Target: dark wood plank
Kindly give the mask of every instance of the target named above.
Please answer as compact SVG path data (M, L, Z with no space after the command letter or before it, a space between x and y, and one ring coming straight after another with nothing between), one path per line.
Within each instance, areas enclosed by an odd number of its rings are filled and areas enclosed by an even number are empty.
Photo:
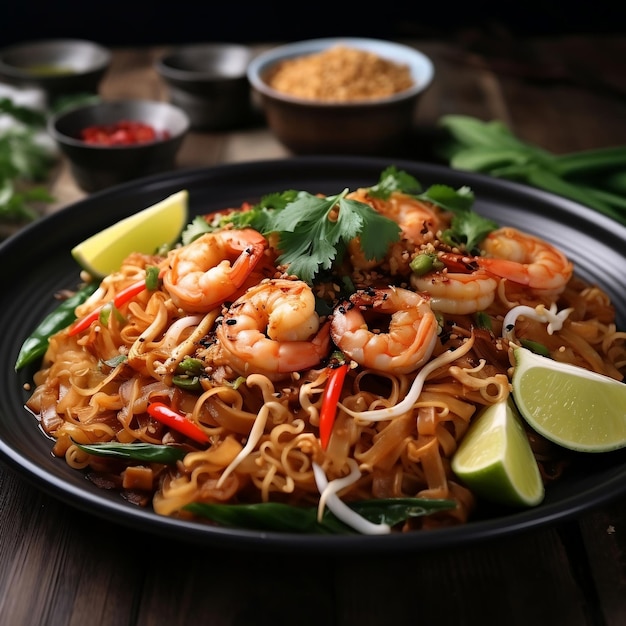
M0 623L16 626L71 624L158 626L209 623L218 626L331 624L338 626L418 623L425 624L540 626L621 626L626 618L626 546L625 542L626 504L620 500L565 524L451 550L399 555L362 555L332 558L315 555L236 553L193 546L177 540L158 538L101 520L48 497L6 469L0 468ZM624 64L626 44L621 38L577 37L526 40L517 50L515 40L476 41L476 33L466 32L444 41L422 40L414 43L434 60L437 77L417 108L415 140L407 156L420 160L433 158L431 140L440 115L459 113L486 119L503 119L522 138L557 153L626 143L625 101L614 95L626 87ZM262 124L230 133L191 133L180 153L179 167L205 167L220 163L290 156ZM165 100L169 95L150 65L165 48L119 49L102 89L105 97L147 97ZM63 169L55 182L60 206L84 196ZM581 76L557 75L555 67L561 72L582 67L587 72L601 68L610 88L600 89ZM511 60L525 62L523 77Z
M580 521L581 536L584 543L589 564L589 574L593 579L606 626L622 626L626 621L626 500L621 498L582 517Z
M452 550L436 551L430 553L373 559L365 555L356 560L337 565L337 593L340 624L358 623L366 626L387 623L405 623L409 614L419 624L454 624L460 626L500 626L504 624L515 626L567 624L571 626L587 625L585 601L568 569L567 556L554 528L543 531L525 533L502 540L484 542Z
M134 623L135 598L141 591L145 565L136 554L142 552L137 536L128 537L121 528L70 507L34 488L3 468L0 472L0 492L4 496L0 512L1 562L0 573L0 623L15 626L74 624L99 624L103 626L116 626Z

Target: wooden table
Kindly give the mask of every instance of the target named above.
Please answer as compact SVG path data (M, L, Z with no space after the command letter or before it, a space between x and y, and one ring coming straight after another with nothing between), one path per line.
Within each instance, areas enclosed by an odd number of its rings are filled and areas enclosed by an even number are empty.
M304 625L467 624L525 626L620 626L626 623L626 499L620 499L570 521L458 548L394 555L364 553L347 558L314 555L231 552L215 547L199 547L175 537L162 538L121 526L67 506L36 489L3 466L0 470L0 623L8 625L166 625L209 624L213 626ZM429 158L427 139L441 114L460 113L505 121L521 137L556 153L626 143L626 39L570 37L515 41L506 36L467 31L448 41L425 39L411 42L432 57L437 71L435 82L422 101L415 121L424 138L409 157L418 160ZM226 133L191 133L180 154L179 166L183 168L290 156L264 126ZM151 65L166 48L115 50L113 65L102 86L103 97L142 97L167 99L167 92ZM56 210L84 196L63 165L51 183Z

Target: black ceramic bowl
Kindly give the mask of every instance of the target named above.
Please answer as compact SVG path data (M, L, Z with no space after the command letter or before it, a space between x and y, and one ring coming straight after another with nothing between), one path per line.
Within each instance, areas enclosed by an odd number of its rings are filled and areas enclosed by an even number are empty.
M37 87L45 92L49 101L61 96L83 93L97 93L99 85L110 65L112 55L108 49L92 41L76 39L56 39L27 42L13 45L0 51L0 77L6 82L19 87Z
M91 192L144 176L167 171L175 168L177 154L189 129L189 117L177 107L165 102L142 100L125 100L121 101L103 101L67 109L49 119L48 131L70 163L72 173L77 183L83 190ZM89 143L81 138L84 130L91 127L118 126L123 122L137 122L151 127L158 136L153 140L134 143L106 145Z
M245 46L234 44L214 43L212 44L192 44L176 48L155 62L155 69L168 86L172 103L182 108L188 115L193 128L199 130L227 130L247 125L252 120L251 91L247 76L247 68L252 56L251 50Z
M411 136L418 102L434 78L434 67L430 59L420 51L408 46L384 40L364 38L323 38L291 43L269 49L255 57L248 67L248 78L264 112L269 127L280 142L296 154L324 154L389 155L403 148ZM372 96L330 100L293 94L273 87L271 77L281 63L325 53L337 46L367 53L394 65L408 67L413 85L390 95L376 97ZM330 79L343 69L351 76L341 88L349 92L350 80L359 80L365 72L363 66L342 68L334 61L321 73L308 78L308 84L315 85L334 82ZM378 76L371 76L371 83L377 82Z

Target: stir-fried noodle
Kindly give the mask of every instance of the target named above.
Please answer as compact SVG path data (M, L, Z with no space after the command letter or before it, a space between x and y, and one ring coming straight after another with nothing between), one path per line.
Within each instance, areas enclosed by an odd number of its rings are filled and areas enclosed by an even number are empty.
M478 409L506 398L511 390L511 343L528 342L543 346L551 357L622 380L626 365L625 333L616 331L613 304L602 290L575 277L571 262L550 243L509 227L491 231L471 253L453 246L441 235L450 227L451 213L398 191L382 201L362 188L349 195L399 223L402 238L390 245L383 261L367 259L355 237L341 261L309 282L290 275L289 267L279 265L277 239L248 228L225 226L161 255L132 254L76 312L79 318L111 302L126 287L145 279L147 268L159 267L161 281L77 332L67 328L52 337L28 405L54 440L54 453L74 468L84 470L98 486L120 490L126 498L166 516L194 517L185 507L191 503L281 503L322 508L362 500L410 497L453 500L454 508L411 519L396 529L405 531L467 522L477 504L474 495L451 473L450 460ZM186 452L174 464L94 455L79 446L103 443L173 445ZM319 434L324 393L334 372L344 362L350 365L341 389L328 446L322 445ZM563 470L563 452L534 433L528 433L545 481L557 479ZM206 439L204 445L153 417L147 407L160 401L197 427ZM416 256L436 261L428 271L414 271Z

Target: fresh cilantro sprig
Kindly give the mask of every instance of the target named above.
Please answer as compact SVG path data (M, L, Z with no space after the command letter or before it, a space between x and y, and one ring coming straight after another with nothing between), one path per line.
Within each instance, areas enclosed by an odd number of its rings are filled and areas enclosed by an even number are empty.
M473 252L482 239L490 232L498 227L497 223L476 213L472 209L475 199L474 195L471 189L465 186L457 189L441 184L430 185L424 192L419 181L405 171L399 170L394 166L390 166L383 171L377 184L369 188L369 195L386 200L395 191L411 195L417 199L434 204L454 214L450 228L443 233L444 240L451 245L463 248L469 252Z
M386 168L380 175L378 183L370 187L368 190L369 195L376 198L388 199L394 191L400 192L413 195L420 193L423 188L416 178L404 171L398 169L393 165Z
M391 243L399 240L401 231L398 224L378 213L368 205L354 200L347 200L348 188L337 196L320 197L306 193L300 194L296 200L272 215L268 227L268 233L278 233L278 247L282 252L277 261L282 264L288 264L290 273L311 284L319 271L331 269L335 260L342 257L350 241L359 236L363 252L367 260L382 259Z
M453 213L450 228L445 230L442 235L443 240L448 244L465 249L468 253L476 253L475 247L492 231L498 228L498 224L494 221L479 214L472 210L475 198L471 189L465 186L455 190L447 185L432 185L427 191L417 197L431 202Z

